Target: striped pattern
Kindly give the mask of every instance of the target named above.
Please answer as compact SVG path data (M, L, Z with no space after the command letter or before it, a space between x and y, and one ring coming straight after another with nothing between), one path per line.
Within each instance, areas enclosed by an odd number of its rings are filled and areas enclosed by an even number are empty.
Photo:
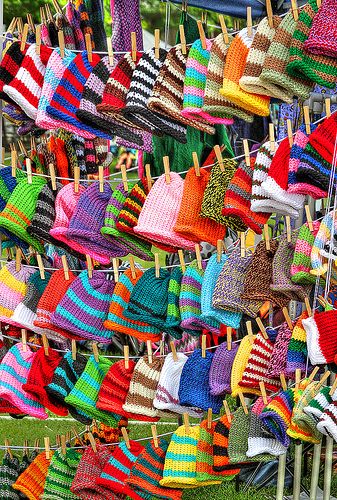
M62 499L67 500L71 500L76 498L76 496L70 492L71 485L76 473L77 467L81 458L81 454L76 450L68 448L64 456L60 450L55 451L52 457L45 482L44 491L41 500L58 500Z
M337 442L337 403L334 401L326 408L319 421L317 425L317 430L321 433L331 437Z
M2 463L0 467L0 492L1 498L5 499L14 500L19 500L20 498L19 494L12 488L13 483L15 482L19 474L19 468L20 466L18 458L16 457L11 458L7 452L3 459Z
M286 432L291 422L291 417L295 401L294 397L295 395L295 389L292 388L282 392L278 395L265 407L260 415L260 418L263 424L275 437L278 441L286 447L288 447L290 443L290 439Z
M231 479L235 476L229 475L224 476L221 472L215 472L213 468L213 439L215 428L217 424L216 422L211 422L211 428L209 429L207 420L203 420L200 424L200 434L197 446L196 463L196 477L198 482L210 481L214 481L214 484L218 484L224 479Z
M264 209L265 201L268 197L266 192L264 190L262 184L267 178L268 174L272 161L274 155L278 148L278 143L275 144L275 151L271 151L271 146L269 141L267 141L259 148L254 166L252 184L251 207L252 212L260 212Z
M245 335L242 339L239 345L239 348L235 357L233 363L231 371L231 393L232 397L238 396L239 392L242 392L242 388L239 386L242 376L247 365L251 350L252 350L252 344L248 335ZM260 389L250 388L245 388L244 391L245 394L251 394L260 395ZM256 336L253 336L253 340L255 340Z
M305 310L298 319L294 328L292 334L289 344L287 355L286 366L285 374L289 377L294 378L296 369L300 369L303 373L306 369L307 351L306 334L305 330L302 324L302 320L308 318L308 314Z
M148 187L146 179L142 178L130 188L125 200L121 209L117 215L116 225L116 229L125 233L133 233L133 228L137 225L138 219L146 198L148 194Z
M314 193L325 193L328 191L329 187L331 172L332 157L330 154L329 159L326 159L322 156L319 153L311 143L310 138L302 153L297 173L297 179L301 182L306 182L309 186L313 185Z
M33 269L21 266L19 271L16 271L16 265L14 260L3 267L0 271L0 318L4 321L8 322L11 317L13 316L15 308L20 304L26 295L28 286L27 284L30 277L33 273Z
M301 226L296 242L292 265L291 268L291 279L294 283L303 284L311 284L316 281L316 277L310 273L311 267L311 253L314 242L320 226L320 221L313 221L313 231L310 231L307 223Z
M266 431L258 415L254 413L252 408L250 419L250 423L248 441L248 449L246 454L250 459L250 461L269 462L272 458L272 456L278 456L286 453L287 449Z
M177 329L175 336L177 338L181 338L182 333L179 328L181 321L181 317L179 305L179 300L181 288L181 283L183 275L182 271L180 266L173 268L170 278L169 283L167 297L168 302L167 309L167 315L166 322L169 326ZM171 335L174 334L172 330Z
M315 54L332 57L333 58L337 56L336 31L334 21L335 9L336 5L334 0L328 0L324 2L323 7L319 9L314 19L307 39L304 44L305 50L312 54Z
M337 351L337 337L335 324L337 317L337 312L333 309L328 309L322 312L317 312L315 315L303 320L302 324L306 332L307 338L307 345L309 358L312 365L321 364L334 363L335 356Z
M221 472L224 477L228 475L230 476L238 474L240 471L240 469L235 469L233 465L231 467L228 454L228 445L229 431L231 426L226 415L223 415L220 419L216 424L214 429L213 442L213 468L215 472Z
M20 41L14 41L9 47L3 55L3 56L0 68L0 98L9 102L13 102L3 91L4 85L9 85L15 78L20 68L28 47L26 44L22 53L20 49L21 43Z
M45 482L48 470L50 464L50 460L47 460L45 451L37 455L37 456L27 468L24 472L22 472L18 478L12 486L15 490L19 491L25 495L31 500L40 500L42 496L44 490ZM50 457L52 458L54 452L50 451Z
M311 267L316 276L319 274L324 274L326 270L326 266L323 265L323 259L321 254L321 250L323 250L327 242L330 242L331 236L331 232L336 233L337 225L337 221L333 219L333 210L325 215L323 219L322 219L311 250Z
M317 394L313 397L303 409L304 414L311 418L315 426L319 422L320 418L326 409L332 402L332 397L330 394L331 387L326 386L321 388ZM334 397L335 400L336 393L335 392Z
M287 322L283 322L278 330L276 339L273 350L271 354L270 360L267 372L267 375L276 378L280 376L280 374L285 372L286 366L287 356L289 344L292 336L292 331L288 326Z
M300 439L303 441L317 444L320 442L321 436L319 431L317 431L315 423L310 417L304 413L304 409L308 404L318 393L320 389L319 382L312 382L303 390L302 394L298 394L298 399L294 407L292 415L291 424L287 431L287 434L294 439Z
M203 317L208 318L212 318L221 324L222 323L227 326L233 326L233 324L228 324L226 312L215 308L212 305L212 298L215 286L218 278L224 265L228 258L227 254L221 254L220 262L218 262L218 256L214 254L210 258L207 264L204 274L201 291L201 312ZM239 315L236 315L239 323L241 319ZM239 326L238 323L234 328Z

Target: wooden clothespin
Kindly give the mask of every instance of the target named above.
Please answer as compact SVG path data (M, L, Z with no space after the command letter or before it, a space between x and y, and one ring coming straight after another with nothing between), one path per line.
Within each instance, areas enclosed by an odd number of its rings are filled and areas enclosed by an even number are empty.
M178 358L175 345L174 342L175 341L170 341L170 346L172 354L173 359L176 363L178 360Z
M182 249L179 249L178 251L178 255L180 263L181 268L183 273L185 273L186 269L186 266L184 258L184 254Z
M224 17L221 13L219 16L219 20L220 24L224 39L225 44L227 44L228 46L229 42L228 33L226 25L224 18Z
M207 48L207 46L205 34L202 22L201 20L198 20L197 23L199 34L200 39L202 47L205 51Z
M145 170L147 183L148 191L150 191L152 187L153 182L152 180L151 173L151 169L150 164L146 164L145 166Z
M129 369L129 347L128 345L124 345L123 350L124 355L124 359L125 369Z
M28 156L26 159L26 164L27 180L28 184L32 184L32 169L31 160Z
M154 35L155 41L155 58L158 59L159 59L160 39L160 31L159 29L155 29Z
M16 17L13 17L7 29L7 33L13 33L16 25L17 24L17 20Z
M16 247L16 254L15 258L16 262L16 272L19 272L21 268L22 253L19 247Z
M290 317L289 312L287 307L283 307L282 312L285 319L289 328L292 332L293 329L293 326L292 321Z
M27 39L29 27L28 23L24 23L26 24L24 25L22 35L20 49L22 53L24 51Z
M87 254L86 256L86 260L88 275L89 279L91 279L93 274L93 266L91 257Z
M313 370L308 378L308 383L311 383L314 379L314 378L319 370L319 366L316 366ZM330 372L329 373L330 375Z
M55 167L53 163L49 163L48 168L49 166L49 174L50 174L52 190L55 191L57 190L56 177L55 171Z
M45 10L43 6L41 6L40 9L40 19L42 24L46 24L46 15Z
M287 242L291 243L291 227L290 216L286 215L288 216L285 216L286 228L287 238Z
M23 347L23 351L26 352L27 352L27 330L23 328L21 330L21 342Z
M305 306L309 316L312 316L312 310L308 296L307 298L306 296L304 300L305 302Z
M98 169L99 183L99 192L103 193L104 191L104 169L103 165L99 165Z
M275 151L275 136L274 125L273 123L269 123L269 135L270 149L273 154Z
M202 358L206 358L206 336L204 333L201 338L201 350Z
M251 37L253 36L252 23L252 9L249 5L249 7L247 7L247 33L249 37Z
M11 459L13 459L13 455L11 450L10 447L10 443L8 439L5 439L5 443L6 451L9 455Z
M289 142L290 147L294 146L293 145L293 136L292 123L290 119L287 119L287 131Z
M66 455L66 437L65 435L61 435L61 451L63 455Z
M227 327L226 331L227 349L229 351L231 351L232 347L232 327Z
M322 376L318 384L317 388L319 389L329 377L331 374L331 373L328 369Z
M36 257L40 273L40 276L44 281L45 277L45 271L43 262L42 257L40 254L36 254Z
M246 327L250 342L252 345L254 342L254 337L252 327L252 323L250 320L246 322Z
M195 170L195 173L197 177L200 177L200 166L197 153L196 152L192 152L193 165Z
M125 442L128 449L130 449L130 444L129 437L127 431L128 430L124 427L121 428L123 438Z
M60 51L60 55L63 60L65 53L65 45L64 34L62 29L61 28L58 32L58 40Z
M325 110L326 116L328 119L331 115L331 97L326 97L325 100Z
M50 439L47 435L47 437L44 437L44 441L45 451L46 459L49 460L50 460Z
M245 159L246 165L249 166L251 165L250 160L250 153L248 141L247 139L243 139L243 143Z
M257 316L256 321L258 325L262 335L263 335L264 339L268 340L268 336L265 328L260 317L258 317Z
M232 421L232 417L228 403L226 400L223 400L223 404L227 418L229 425Z
M80 170L80 168L79 166L75 166L74 169L74 192L77 193L78 193L79 189Z
M268 224L264 224L264 229L263 227L264 233L264 237L266 246L266 250L270 250L270 241L269 232L269 228Z
M223 240L219 240L221 239L217 240L217 262L220 263L221 261L223 250Z
M337 377L336 377L333 383L329 392L329 395L332 396L333 396L337 388Z
M241 257L245 257L246 253L245 233L246 232L240 232L240 241Z
M280 373L280 378L281 384L283 391L286 391L287 389L287 384L284 373L282 373L284 372Z
M18 159L18 154L15 146L12 142L10 145L11 153L11 171L12 177L16 178L16 171Z
M111 37L107 37L107 43L108 55L109 65L112 67L114 63L114 55L112 46L112 42Z
M131 32L131 54L133 62L135 62L137 59L137 47L136 32Z
M317 5L318 10L321 6L321 0L317 0L316 5L317 3Z
M41 26L40 24L36 26L36 31L35 36L36 42L36 46L35 50L37 55L40 55L41 43Z
M202 260L200 246L198 243L195 243L195 250L197 262L198 268L200 270L202 270Z
M310 231L313 232L314 229L313 224L312 218L311 216L309 204L308 206L306 203L305 208L306 217L308 225Z
M46 356L49 356L49 344L48 339L45 334L42 334L42 342L44 350Z
M261 393L262 398L265 405L269 404L268 403L266 390L264 381L259 381L259 385Z
M58 0L52 0L52 1L55 11L56 12L60 14L62 14L62 10L60 6L57 1Z
M1 152L1 161L2 165L4 165L5 159L5 153L6 155L5 147L2 147Z
M115 283L118 283L119 279L119 259L115 257L115 258L112 259L113 268L114 278Z
M214 147L214 151L217 159L218 164L219 162L220 169L223 173L225 170L225 169L222 155L221 150L219 145L215 145Z
M133 255L130 255L129 260L129 261L131 272L132 279L135 279L136 277L136 272L135 263Z
M87 435L88 438L91 446L94 452L97 453L97 447L96 442L94 438L92 433L90 432L88 432ZM122 430L122 432L124 428L125 429L123 426Z
M70 280L69 279L69 269L67 261L67 259L66 255L62 255L61 259L64 272L64 276L66 281Z
M188 435L190 432L189 416L188 413L183 413L183 420L185 428L185 431Z
M271 0L266 0L266 7L268 22L270 28L272 28L274 27L273 16L273 12L271 2Z
M155 448L158 448L159 444L158 445L157 428L156 424L152 424L154 425L151 425L151 430L154 444Z
M291 8L294 20L296 23L298 20L298 9L297 0L291 0Z
M245 414L248 415L248 409L242 392L240 391L238 395L239 395L239 398Z
M310 118L310 113L309 106L305 105L303 107L304 119L305 127L307 135L310 135L311 131Z
M88 56L88 61L91 62L92 62L92 44L91 37L89 33L85 34L85 43Z
M167 184L170 184L171 180L170 175L170 167L169 158L168 156L164 156L163 159L164 168L165 176L165 180Z
M155 277L158 278L160 277L160 266L159 257L159 253L155 253L154 255L155 261Z
M153 360L152 344L151 340L147 340L146 345L147 343L147 348L148 360L149 364L152 364Z
M24 27L22 18L20 17L18 17L17 20L17 28L19 37L22 36L23 31ZM21 51L21 47L20 45L20 49Z
M71 342L72 355L72 359L75 361L77 357L77 351L76 340L72 339Z
M123 186L125 191L128 192L128 180L127 175L126 166L124 163L121 167L121 173L123 184Z
M212 408L208 408L207 415L207 428L210 430L212 426L212 416L213 416L212 412Z
M186 39L185 34L184 27L183 25L179 25L180 40L181 44L181 50L183 55L186 55L187 53Z
M97 342L92 342L92 349L95 361L98 362L99 362L99 354Z
M301 369L299 368L298 367L295 371L295 389L298 390L299 388L300 383L301 379Z
M24 157L29 157L29 156L28 152L23 143L21 139L20 138L17 142L18 145L21 153Z

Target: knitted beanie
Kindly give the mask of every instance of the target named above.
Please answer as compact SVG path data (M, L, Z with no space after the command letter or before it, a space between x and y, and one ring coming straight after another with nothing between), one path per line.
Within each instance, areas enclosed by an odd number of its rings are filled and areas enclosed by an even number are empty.
M327 407L321 416L319 421L317 424L317 430L321 433L328 436L332 437L336 442L337 438L337 404L335 400Z
M236 170L237 166L236 161L229 159L224 159L224 171L221 170L220 166L217 162L212 168L210 177L204 192L200 215L203 217L208 218L218 223L232 228L233 230L242 231L246 230L246 225L240 220L238 220L234 217L226 217L222 214L222 210L224 202L224 197L230 182Z
M52 51L50 48L43 45L39 48L41 53L37 54L36 45L32 44L27 50L19 69L14 79L8 84L3 86L3 90L28 116L34 120L36 119L38 106L43 84L44 77L47 63Z
M184 95L183 90L186 67L187 59L187 55L191 47L186 47L187 51L186 56L182 52L181 45L177 45L170 49L160 70L154 85L151 96L148 101L148 108L152 111L165 116L169 116L175 120L187 126L191 126L209 134L213 134L214 130L212 126L204 121L183 116L182 111Z
M293 74L289 75L286 69L290 58L290 47L292 43L294 34L297 24L291 10L282 20L276 31L275 35L269 47L260 78L264 86L268 89L271 96L289 103L293 102L293 96L297 96L301 99L305 100L309 95L313 87L313 83L308 78L303 75Z
M255 94L251 94L240 88L239 83L240 79L243 75L247 60L248 54L252 44L255 34L255 29L251 37L248 35L247 28L243 28L236 36L230 46L227 53L224 71L224 76L223 85L220 92L225 98L248 111L248 112L262 116L269 116L269 102L271 98Z
M224 414L217 422L214 429L213 442L213 467L214 471L218 472L222 472L225 477L227 475L238 474L241 470L230 465L228 453L228 444L229 432L231 425L226 414Z
M320 227L320 221L313 221L313 231L310 230L307 222L300 228L296 242L293 260L290 271L291 275L291 279L294 283L303 284L313 284L316 280L316 276L310 273L311 265L311 253L315 240L317 234Z
M250 424L251 413L250 408L247 415L244 410L241 406L234 412L232 422L229 430L228 443L228 454L229 460L231 464L236 464L242 462L246 462L247 458L246 454L248 449L248 440Z
M81 410L69 404L65 401L65 397L70 394L71 391L74 387L77 381L83 372L87 363L87 358L79 353L76 354L76 360L73 359L71 351L67 351L63 356L58 366L56 367L51 381L45 388L51 400L58 405L67 407L71 415L78 421L84 424L91 424L92 419Z
M294 378L296 369L301 369L302 372L305 372L306 368L307 356L307 351L306 332L302 323L303 319L307 319L309 314L305 310L298 319L294 328L292 334L289 344L287 355L286 366L286 370L285 372L286 376Z
M311 363L314 365L320 364L335 363L337 359L337 336L335 329L337 311L333 310L325 310L327 311L315 313L315 315L303 320L302 323L307 335L307 343L308 353Z
M239 220L258 234L262 233L263 226L270 217L270 213L264 213L260 211L259 213L254 213L251 208L251 197L253 182L254 160L251 158L249 167L244 160L241 162L232 179L225 194L222 214L230 219L228 226L234 229L234 227L230 222L234 219ZM264 212L268 212L266 209Z
M16 272L16 265L15 261L11 261L0 270L0 321L10 324L15 309L24 298L27 292L28 285L27 284L30 277L34 272L34 269L25 266L21 266L20 270Z
M52 136L48 143L48 147L50 154L54 154L55 160L56 174L62 178L60 182L64 185L68 183L67 179L69 172L69 164L64 142L61 138L56 138Z
M202 110L210 116L209 121L211 121L213 117L217 118L229 114L231 115L249 122L253 122L253 115L247 112L243 109L229 101L224 96L220 94L220 89L222 85L226 57L229 46L225 42L223 34L221 32L213 41L210 51L210 57L207 70L207 75L204 99L204 103ZM232 43L232 37L229 37L229 42Z
M4 85L9 85L15 78L20 68L25 55L29 45L25 45L24 49L25 50L21 51L21 41L13 41L9 46L3 54L2 60L0 66L0 98L8 102L12 102L12 101L7 94L3 92Z
M278 143L275 143L274 151L271 150L271 145L269 141L262 144L258 150L253 170L253 176L251 200L251 205L250 207L253 212L261 212L261 210L265 210L270 207L268 207L268 199L269 197L263 188L263 183L267 178L273 158L279 146Z
M171 246L190 250L194 250L194 243L178 235L173 229L177 221L180 207L183 196L184 182L181 176L177 173L171 171L170 176L170 183L166 182L165 174L161 175L156 181L146 199L138 220L137 226L133 227L136 234L151 240L166 244Z
M50 462L46 457L46 453L42 452L37 455L24 472L23 471L12 486L12 488L20 492L26 496L30 500L40 500L43 493L44 489L45 482ZM53 451L51 451L51 458L53 454Z
M63 499L68 500L77 498L72 494L70 492L70 488L76 473L77 467L81 459L81 453L75 449L67 448L65 456L59 449L55 451L52 457L45 482L44 491L41 499L44 500Z
M63 13L56 13L55 18L55 23L57 30L63 30L65 43L65 47L70 50L75 50L76 48L74 33L72 27L67 18Z
M28 345L24 351L24 346L20 343L16 343L5 355L0 365L0 397L4 398L23 412L39 419L45 419L49 417L36 397L26 392L23 388L23 384L25 384L36 353L32 351Z
M72 28L75 41L75 45L77 50L85 50L85 43L84 34L81 29L80 24L80 13L76 8L72 1L68 1L66 5L66 16Z
M0 489L1 497L8 499L19 500L21 495L12 489L12 485L18 477L20 464L18 458L14 456L10 457L9 453L6 453L2 461L0 468Z
M334 251L330 248L331 240L331 231L335 236L337 227L337 219L334 220L334 215L333 210L325 215L322 219L311 250L311 265L312 269L310 272L316 277L320 274L324 274L326 271L326 264L323 264L323 253L326 253L328 258L334 258ZM329 257L330 252L331 256Z
M286 432L290 424L292 412L294 405L294 396L295 390L293 388L283 391L272 400L263 410L259 417L265 427L283 446L288 447L290 443L290 439Z
M174 335L174 338L178 339L182 339L182 332L179 328L181 321L181 317L179 305L179 300L181 288L181 284L183 273L181 267L177 266L171 274L169 282L168 291L168 296L167 315L166 322L167 326L176 328L176 335ZM173 331L171 333L173 337Z
M287 66L287 70L290 75L300 75L304 78L309 79L318 84L330 88L334 88L336 83L337 71L337 61L327 55L316 55L306 51L304 44L309 35L313 20L319 8L316 0L309 0L305 7L301 10L290 48L290 58Z
M104 411L97 408L96 404L98 397L99 390L105 376L110 368L112 363L106 358L100 355L97 362L92 354L89 358L83 372L82 372L71 391L65 398L65 402L79 410L111 427L116 427L120 417L111 412Z
M275 378L279 377L281 373L285 373L287 360L288 349L289 345L292 335L292 331L288 326L287 322L283 322L279 327L276 339L270 358L269 365L267 371L267 375Z
M200 418L203 412L195 408L181 405L179 401L179 390L181 377L184 366L188 359L188 358L184 353L177 352L177 360L173 360L173 354L169 353L165 358L164 364L161 371L155 397L153 403L154 407L161 410L168 410L175 413L182 414L186 412L192 417Z
M97 484L106 488L115 493L129 496L134 499L139 500L147 497L142 494L138 494L130 488L126 481L130 474L133 465L144 450L144 447L138 442L130 440L129 449L125 442L120 443L113 451L111 456L104 466L100 477L95 480Z
M28 183L27 178L23 178L19 180L9 199L5 208L0 215L0 228L3 228L11 232L35 248L40 253L44 253L44 247L36 238L27 233L27 228L30 224L35 213L37 200L40 192L46 183L45 179L37 176L33 176L32 182Z
M327 56L334 58L337 54L337 48L335 36L334 15L336 4L334 0L325 0L322 6L319 7L318 11L313 20L308 37L305 41L304 48L309 53L318 55Z
M283 445L267 432L257 414L256 415L252 410L250 418L250 423L248 441L248 449L246 454L248 458L255 457L259 460L264 459L267 461L271 460L270 455L274 456L278 456L286 453L287 449Z
M246 335L241 339L238 350L234 359L231 371L231 380L230 384L232 397L236 397L240 392L243 392L243 388L240 387L239 384L242 378L243 373L247 365L250 354L252 349L255 336L250 340L250 336ZM256 390L255 388L245 388L244 393L260 395L260 390Z
M239 314L247 314L252 317L256 317L263 303L262 301L254 300L248 298L244 300L241 297L244 290L247 270L252 262L253 255L248 253L242 258L240 248L236 247L232 252L222 268L215 286L212 298L212 304L214 308L218 308L222 310L229 311ZM231 325L227 321L227 327Z
M202 286L206 265L206 261L202 261L202 269L199 269L198 261L193 261L186 269L181 282L181 289L179 299L179 305L181 317L181 328L189 330L199 330L206 329L213 333L219 334L220 330L220 324L217 320L202 313L201 308L201 294Z
M239 349L238 344L234 343L229 351L226 342L225 342L218 346L214 354L209 374L209 379L210 393L216 396L231 393L231 374L233 363Z
M167 500L180 500L182 496L182 491L174 488L167 488L160 486L160 481L163 476L165 457L169 444L165 439L159 438L157 447L152 440L148 442L132 467L129 477L126 479L126 483L131 489L137 493L141 493L155 496L156 497Z
M314 398L311 399L308 403L303 409L304 414L308 416L312 420L314 427L319 422L320 418L326 409L332 402L332 397L330 394L331 386L323 386L319 391Z
M108 312L115 284L113 280L107 275L98 271L94 271L90 279L87 270L83 270L80 274L71 284L63 297L60 301L51 317L51 322L60 329L64 329L71 334L82 338L104 343L110 343L113 335L112 332L104 327L104 322L108 315Z
M317 394L319 392L320 386L319 382L312 382L304 389L293 409L291 424L287 432L289 436L295 439L300 439L303 441L317 444L321 438L319 431L317 431L314 421L304 413L304 409L308 404Z
M209 374L213 357L213 353L206 351L206 356L204 359L200 349L196 349L188 359L183 368L180 380L179 391L179 400L181 405L196 407L206 411L210 408L212 408L213 413L219 414L222 406L222 398L218 396L213 396L210 392L209 381Z
M137 225L139 216L149 191L146 179L143 176L139 181L132 186L127 195L122 207L117 216L116 229L122 232L132 234L135 226Z

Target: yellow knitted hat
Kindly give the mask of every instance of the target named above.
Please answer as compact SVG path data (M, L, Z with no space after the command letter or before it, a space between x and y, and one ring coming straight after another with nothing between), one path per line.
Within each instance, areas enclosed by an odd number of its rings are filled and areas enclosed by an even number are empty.
M253 345L253 343L249 335L247 335L241 340L239 348L234 359L231 374L231 383L232 397L236 397L240 392L251 394L260 395L260 391L258 389L250 388L243 388L239 386L242 376L247 365L248 361ZM255 340L256 336L251 336Z

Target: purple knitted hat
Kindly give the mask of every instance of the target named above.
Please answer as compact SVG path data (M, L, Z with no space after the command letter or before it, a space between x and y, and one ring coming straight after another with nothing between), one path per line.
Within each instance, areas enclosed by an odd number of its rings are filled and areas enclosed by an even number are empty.
M291 330L285 321L279 328L277 336L271 356L270 361L267 372L268 376L276 378L280 376L281 373L285 373L286 368L287 356L288 348L292 334L292 330Z
M111 197L112 191L109 183L104 183L104 191L100 192L99 181L95 182L82 193L69 224L69 228L67 232L67 237L74 240L85 248L85 252L100 262L106 263L106 257L122 257L128 254L129 250L123 245L116 242L112 243L101 235L101 229L104 223L104 219L106 208ZM100 260L99 254L103 255L105 258Z
M137 49L142 52L143 48L143 32L141 24L140 5L139 0L128 0L127 4L124 0L111 0L111 13L113 21L112 28L112 47L115 52L127 52L131 51L131 40L130 33L135 31L136 35ZM123 55L119 55L120 59Z
M238 344L232 344L232 349L228 350L226 342L225 342L216 349L213 357L211 366L209 374L209 378L210 394L215 395L231 394L231 372L234 359L238 350Z
M109 307L112 299L115 283L105 272L93 271L92 278L89 278L87 270L85 270L74 280L61 300L51 318L51 322L56 326L65 330L71 334L82 338L105 343L109 343L113 334L112 330L107 330L102 323L108 318Z

